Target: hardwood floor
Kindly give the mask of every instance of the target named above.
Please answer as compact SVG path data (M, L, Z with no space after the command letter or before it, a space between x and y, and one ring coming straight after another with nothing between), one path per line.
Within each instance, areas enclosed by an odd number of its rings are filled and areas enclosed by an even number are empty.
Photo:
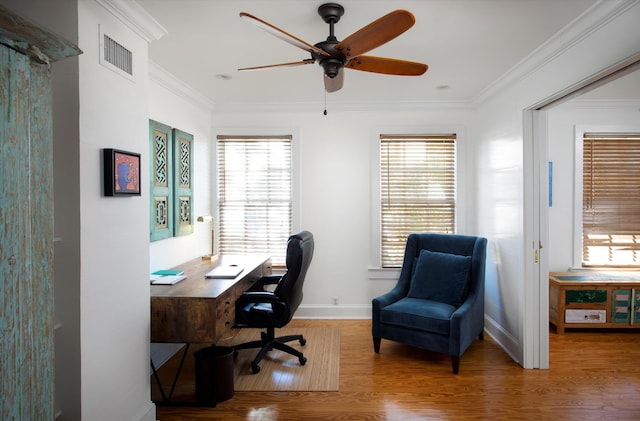
M550 332L550 370L524 370L517 364L486 334L484 341L475 341L461 359L459 375L452 375L450 357L383 340L379 354L374 354L369 320L294 320L288 327L338 326L341 332L340 392L236 392L234 397L211 408L158 406L157 417L159 421L212 420L528 420L640 420L640 332L633 330L607 331L588 331L570 330L563 336Z

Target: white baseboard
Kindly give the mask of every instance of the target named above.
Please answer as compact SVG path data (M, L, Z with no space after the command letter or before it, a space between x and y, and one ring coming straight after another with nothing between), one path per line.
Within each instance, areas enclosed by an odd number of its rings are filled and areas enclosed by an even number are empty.
M301 319L371 319L371 305L367 304L363 304L361 305L301 305L296 312L294 318Z
M140 421L157 421L156 414L156 405L152 402L150 402L150 406L146 412L140 419Z
M485 314L485 332L518 364L522 365L519 355L520 351L519 352L518 340L493 319L489 317Z

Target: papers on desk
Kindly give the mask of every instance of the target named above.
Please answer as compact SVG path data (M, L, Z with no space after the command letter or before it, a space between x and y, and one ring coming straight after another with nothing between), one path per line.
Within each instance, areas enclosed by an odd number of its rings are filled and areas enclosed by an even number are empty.
M152 285L172 285L177 283L187 278L187 277L184 273L177 275L163 275L153 273L155 274L151 274L150 279Z
M220 265L216 267L205 275L205 278L214 279L232 279L238 276L245 268L242 266L231 264L233 265Z

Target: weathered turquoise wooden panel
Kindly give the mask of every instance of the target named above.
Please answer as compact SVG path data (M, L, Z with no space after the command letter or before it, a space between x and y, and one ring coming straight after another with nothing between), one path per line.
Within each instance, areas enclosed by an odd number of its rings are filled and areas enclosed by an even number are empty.
M611 321L614 323L626 323L630 322L631 318L631 290L614 290L611 298L612 300L612 314Z
M180 236L193 233L194 228L193 223L193 141L193 135L177 129L173 129L174 169L174 236Z
M0 5L0 43L8 46L17 51L21 52L30 57L31 60L44 64L48 64L69 57L75 56L83 52L78 47L56 34L42 28L34 24L28 20L12 12L4 6Z
M2 274L0 289L0 396L0 418L4 420L53 419L54 410L53 297L53 226L52 165L49 75L48 66L34 63L27 56L0 45L0 84L1 88L0 111L2 126L0 157L0 236L2 246L0 250L0 270Z
M0 6L0 276L0 420L53 420L55 416L54 393L53 235L52 126L50 108L51 100L49 63L81 52L77 47Z
M172 214L174 210L172 159L173 155L172 140L172 131L170 127L156 121L149 120L150 168L150 193L150 241L155 241L173 236L173 226L174 222Z

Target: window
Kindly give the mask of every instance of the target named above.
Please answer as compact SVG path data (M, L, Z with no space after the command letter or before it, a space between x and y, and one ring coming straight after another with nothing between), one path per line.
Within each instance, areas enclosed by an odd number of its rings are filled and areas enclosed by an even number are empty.
M582 256L582 266L612 266L619 267L640 266L640 133L583 133L583 145Z
M402 263L407 235L413 232L454 233L456 216L456 134L448 135L380 135L380 146L381 264L382 268L400 267Z
M273 266L285 266L286 242L292 231L292 159L291 144L292 136L217 136L218 185L219 249L222 254L264 253L271 255Z

